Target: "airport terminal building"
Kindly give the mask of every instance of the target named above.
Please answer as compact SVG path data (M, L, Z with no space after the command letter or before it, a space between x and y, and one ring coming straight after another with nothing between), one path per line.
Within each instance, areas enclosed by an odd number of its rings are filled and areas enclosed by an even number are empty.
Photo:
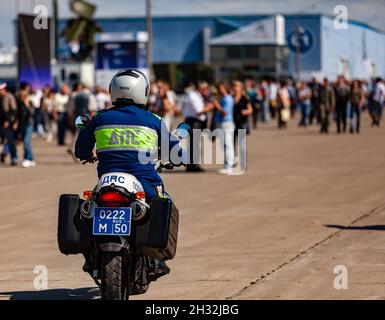
M197 16L153 17L153 58L155 77L169 80L174 88L181 89L187 82L199 79L218 80L237 78L273 76L277 77L290 75L296 77L296 71L300 70L301 78L307 80L314 76L319 78L327 77L333 81L340 73L349 78L363 78L368 79L377 76L385 77L385 33L360 22L349 21L346 29L337 29L334 25L334 17L320 14L272 15ZM145 17L118 17L114 18L98 18L97 22L105 33L118 32L140 32L146 30ZM75 82L79 67L66 65L66 61L70 61L71 54L68 46L62 37L59 42L59 68L56 72L59 83L71 79ZM62 31L66 25L67 20L61 20L59 26Z
M173 84L179 86L190 80L213 77L217 79L224 78L271 75L276 77L288 75L296 76L296 55L300 55L299 60L301 78L308 79L313 76L334 79L339 73L351 78L370 78L376 76L385 77L385 33L359 22L349 21L346 29L337 29L334 25L334 17L317 14L310 15L284 15L213 16L153 17L153 54L154 70L157 77L169 79ZM104 32L135 32L145 30L145 18L103 18L97 20ZM61 47L61 58L68 58L68 49ZM298 37L297 28L301 30ZM299 38L300 46L296 45Z

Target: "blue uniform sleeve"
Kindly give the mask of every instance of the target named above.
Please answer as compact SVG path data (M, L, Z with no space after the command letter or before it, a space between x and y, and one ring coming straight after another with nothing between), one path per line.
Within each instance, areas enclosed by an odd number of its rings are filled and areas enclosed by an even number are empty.
M91 158L93 154L93 150L96 142L94 133L96 126L96 122L97 122L96 118L93 118L87 125L84 129L80 131L77 139L75 145L75 156L81 160L87 160Z

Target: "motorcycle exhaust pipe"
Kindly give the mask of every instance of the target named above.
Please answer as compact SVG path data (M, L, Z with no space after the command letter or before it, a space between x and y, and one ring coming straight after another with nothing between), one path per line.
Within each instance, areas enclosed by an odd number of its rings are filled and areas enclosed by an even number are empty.
M139 201L135 201L132 203L133 219L134 220L136 221L144 219L147 215L149 211L149 205L146 203Z
M90 215L91 209L91 201L87 201L86 199L80 206L80 213L84 218L89 219L91 218L91 213Z

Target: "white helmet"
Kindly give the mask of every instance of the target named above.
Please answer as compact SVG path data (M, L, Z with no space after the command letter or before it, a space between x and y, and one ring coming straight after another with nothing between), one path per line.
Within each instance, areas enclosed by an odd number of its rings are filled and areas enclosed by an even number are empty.
M150 88L149 83L145 74L137 69L127 69L119 71L115 74L110 83L109 90L112 104L116 106L134 104L143 107L147 104L148 97Z

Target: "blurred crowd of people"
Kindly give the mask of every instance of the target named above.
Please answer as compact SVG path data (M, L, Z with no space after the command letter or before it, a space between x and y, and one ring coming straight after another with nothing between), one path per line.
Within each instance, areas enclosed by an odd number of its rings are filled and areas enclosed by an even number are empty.
M246 161L235 156L235 149L240 149L242 155L246 145L241 139L238 147L236 136L238 129L244 129L248 135L251 129L256 129L259 123L276 121L278 129L286 129L291 119L298 119L298 126L305 128L314 124L319 125L320 133L328 133L333 119L338 133L360 133L361 114L366 109L372 120L372 126L376 127L380 125L385 96L385 83L380 77L371 82L356 80L349 81L341 76L334 82L329 82L327 78L320 81L313 79L309 82L295 81L290 78L278 81L272 78L259 80L247 79L243 81L236 80L229 83L222 82L216 85L205 82L191 83L186 87L183 94L177 95L168 82L163 80L151 81L147 110L162 117L169 130L175 127L175 117L183 115L187 123L194 129L224 129L225 165L221 173L229 174L237 163ZM23 167L32 167L36 165L32 149L31 140L32 136L39 136L48 142L63 145L69 141L67 151L73 156L73 147L76 137L75 119L78 115L87 114L92 115L101 110L111 106L108 90L97 86L95 90L82 83L75 83L71 89L68 85L62 85L57 91L48 86L35 92L28 83L21 83L15 95L8 91L6 83L0 83L0 142L2 146L0 160L4 163L9 156L11 165L18 165L17 144L22 142L24 150L23 159L19 164ZM204 171L199 165L193 163L187 166L187 171ZM68 132L73 139L65 139Z
M223 83L212 85L201 81L197 85L191 84L186 88L182 108L186 121L193 129L216 128L224 128L226 133L224 138L225 150L225 167L218 172L231 175L236 164L245 167L244 159L235 159L235 148L236 136L239 129L244 129L249 135L251 128L257 129L258 122L268 123L274 119L279 129L287 129L290 119L298 119L298 126L304 128L317 123L321 134L328 134L332 119L336 124L336 130L338 134L347 132L360 133L361 112L367 109L372 121L372 126L379 127L384 104L385 92L384 81L379 77L370 83L356 79L349 81L344 76L339 76L335 82L329 82L327 78L319 82L314 78L308 83L304 81L295 81L289 78L277 81L272 78L255 81L251 79L247 79L243 82L235 80L231 84ZM186 170L190 171L204 171L198 164L190 164ZM244 154L245 142L240 140L239 145L240 155Z
M0 145L2 145L0 156L1 163L4 163L9 156L12 167L18 165L17 143L22 143L24 151L23 160L19 163L23 168L34 167L36 164L32 150L31 139L34 135L46 139L47 142L55 142L60 146L64 146L66 139L66 133L72 134L72 142L68 146L68 153L73 154L73 147L76 137L75 118L79 115L86 114L93 115L99 110L110 107L110 100L108 91L97 86L94 93L89 87L82 83L73 84L72 91L69 86L64 84L56 91L51 86L46 86L40 90L36 91L26 82L20 83L18 91L14 94L7 90L7 84L4 82L0 84Z
M271 79L263 80L257 82L247 78L243 83L239 81L233 81L231 88L231 93L234 97L242 92L244 97L243 102L247 99L253 110L249 112L252 127L257 128L257 121L268 123L273 119L277 119L277 128L286 128L290 119L295 118L296 113L299 113L299 119L298 126L303 127L317 123L320 127L320 133L328 133L332 114L336 124L337 133L346 132L348 128L351 133L360 133L360 119L361 111L367 110L372 120L372 126L380 126L385 93L385 82L380 78L375 79L371 84L357 79L350 81L341 76L334 82L330 83L326 77L320 83L314 78L308 83L301 81L294 82L291 78L279 81ZM221 85L215 86L205 84L208 88L202 96L205 101L216 100L216 96L221 94ZM234 110L234 122L238 123L238 108ZM247 125L249 131L249 122L245 121ZM191 86L186 88L187 93Z

